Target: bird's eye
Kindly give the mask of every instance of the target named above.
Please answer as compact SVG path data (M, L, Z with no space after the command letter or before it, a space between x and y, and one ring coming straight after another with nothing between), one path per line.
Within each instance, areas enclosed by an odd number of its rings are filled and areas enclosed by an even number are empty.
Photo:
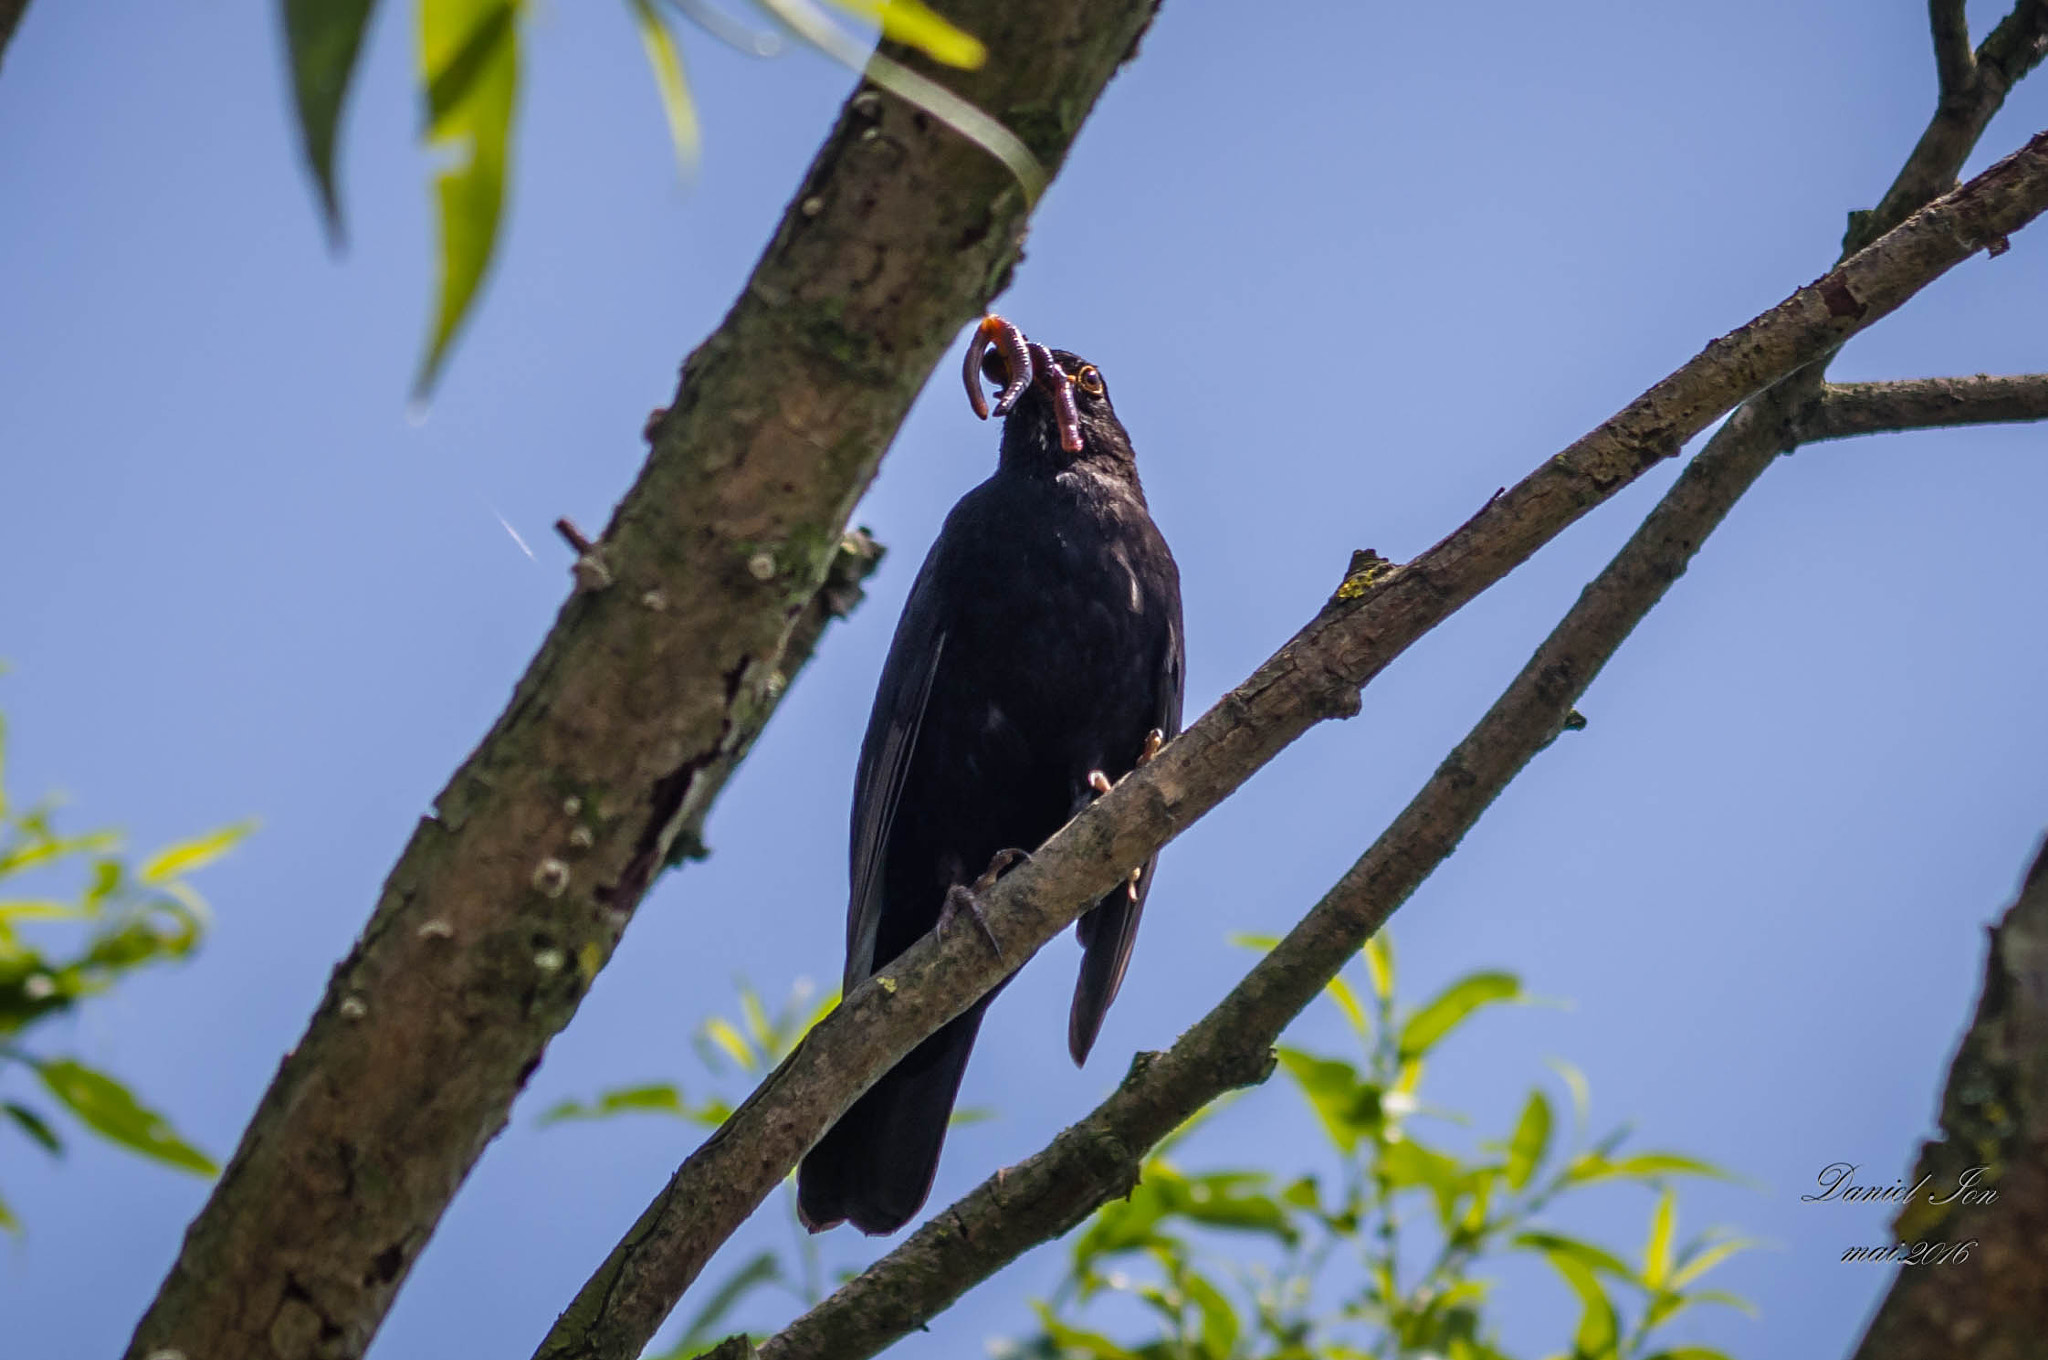
M1088 395L1098 397L1104 394L1105 387L1099 371L1093 365L1086 365L1081 368L1076 378L1077 385Z

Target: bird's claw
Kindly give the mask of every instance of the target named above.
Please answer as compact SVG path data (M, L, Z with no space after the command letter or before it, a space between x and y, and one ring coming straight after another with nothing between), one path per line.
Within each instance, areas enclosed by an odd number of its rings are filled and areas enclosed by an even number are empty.
M1114 785L1102 770L1092 770L1087 777L1087 784L1099 795L1108 794Z
M1146 764L1162 750L1165 740L1163 732L1160 728L1153 728L1147 734L1135 762L1139 766Z
M981 908L980 895L992 888L1001 875L1014 865L1030 860L1029 854L1021 849L1010 848L997 852L984 872L970 885L955 884L948 889L937 925L942 934L961 914L969 917L991 949L999 964L1007 965L1005 954Z

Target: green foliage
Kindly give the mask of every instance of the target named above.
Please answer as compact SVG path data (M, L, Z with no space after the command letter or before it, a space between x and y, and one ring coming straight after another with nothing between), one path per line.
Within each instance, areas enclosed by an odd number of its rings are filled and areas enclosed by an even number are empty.
M565 1100L547 1108L537 1119L541 1126L606 1119L629 1114L658 1114L708 1130L717 1128L732 1113L735 1100L774 1069L838 1002L837 992L817 1000L808 981L799 981L773 1014L750 983L738 981L739 1014L732 1018L714 1015L699 1023L692 1036L693 1046L709 1078L710 1093L691 1101L675 1083L653 1083L610 1089L587 1101ZM646 1360L692 1360L723 1340L723 1320L745 1299L761 1289L780 1289L807 1305L823 1297L825 1273L816 1242L797 1222L793 1186L785 1185L786 1211L794 1232L795 1268L786 1267L776 1251L761 1251L727 1273L672 1346Z
M1426 1356L1460 1360L1505 1360L1488 1307L1485 1262L1516 1252L1540 1256L1577 1300L1580 1320L1560 1355L1567 1360L1717 1360L1717 1353L1697 1347L1659 1348L1659 1330L1686 1308L1704 1303L1746 1306L1725 1292L1692 1288L1702 1276L1751 1243L1714 1232L1676 1246L1677 1208L1671 1178L1723 1174L1698 1159L1662 1152L1619 1155L1623 1132L1586 1144L1584 1078L1561 1067L1576 1112L1569 1147L1560 1145L1550 1094L1532 1089L1507 1135L1463 1154L1424 1138L1417 1125L1434 1114L1419 1097L1426 1061L1487 1004L1526 1001L1518 978L1498 971L1471 973L1409 1013L1397 1002L1391 947L1379 937L1364 952L1365 994L1341 976L1326 991L1358 1040L1358 1052L1335 1056L1282 1047L1278 1061L1340 1157L1337 1183L1275 1169L1193 1170L1177 1154L1185 1129L1154 1152L1130 1198L1103 1207L1073 1241L1066 1276L1050 1300L1037 1304L1038 1332L994 1349L1009 1360L1351 1360ZM1645 1244L1637 1260L1544 1226L1542 1217L1565 1192L1606 1179L1641 1183L1656 1192ZM1095 1313L1129 1320L1132 1300L1149 1322L1134 1338L1096 1329Z
M434 184L440 242L437 296L427 344L413 393L423 399L437 381L454 339L470 315L494 257L511 165L513 120L520 86L522 0L418 0L419 83L427 109L422 139L441 163ZM341 121L375 0L280 0L301 145L333 240L340 242L343 224L337 173ZM883 56L870 57L865 44L842 30L814 0L755 0L776 24L961 131L1008 165L1034 199L1045 174L1019 140L994 120L943 87ZM693 171L702 139L683 58L667 13L652 0L627 0L685 178ZM884 37L920 51L941 65L971 69L986 61L984 45L918 0L826 0L831 7L873 26ZM751 35L717 11L692 0L671 0L672 7L705 30L756 55L772 55L782 44L773 35Z
M0 1083L16 1072L32 1077L40 1094L82 1127L117 1145L178 1169L211 1176L217 1169L211 1159L180 1137L163 1117L137 1099L120 1081L71 1057L44 1055L33 1041L43 1028L90 996L104 992L134 969L187 957L206 930L207 908L186 877L229 851L252 828L243 823L163 847L136 866L122 853L120 836L107 830L65 835L56 828L51 800L16 809L7 798L4 781L4 725L0 725ZM0 1101L0 1122L55 1157L66 1148L60 1126L24 1092ZM0 1202L0 1229L19 1230L17 1218Z

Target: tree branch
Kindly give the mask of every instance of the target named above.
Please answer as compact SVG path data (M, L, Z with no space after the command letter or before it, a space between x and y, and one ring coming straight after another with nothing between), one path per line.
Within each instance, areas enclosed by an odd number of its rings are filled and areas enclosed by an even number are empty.
M1446 857L1510 781L1560 732L1573 706L1633 628L1683 572L1705 538L1786 444L1784 413L1768 398L1746 404L1714 437L1531 658L1500 698L1376 841L1284 939L1166 1053L1139 1054L1120 1089L1043 1151L991 1178L761 1347L761 1360L862 1360L914 1329L1024 1251L1067 1231L1107 1200L1129 1193L1147 1151L1204 1106L1261 1069L1282 1032Z
M1991 931L1984 983L1975 1016L1951 1066L1939 1116L1943 1137L1923 1144L1911 1183L1927 1182L1894 1220L1896 1239L1911 1251L1916 1243L1971 1244L1965 1257L1944 1264L1904 1265L1855 1352L1855 1360L1930 1360L1966 1354L1977 1360L2018 1360L2039 1355L2048 1318L2048 1274L2040 1247L2048 1227L2048 842L2044 842L2013 906ZM1972 1186L1995 1193L1989 1204L1965 1191Z
M1971 150L2013 86L2048 54L2048 0L2021 0L1976 50L1973 78L1959 91L1945 87L1937 111L1897 178L1875 209L1852 212L1843 244L1844 256L1863 248L1927 202L1949 190ZM1930 0L1938 15L1942 0ZM1940 43L1940 20L1936 18L1936 39Z
M603 534L576 562L576 587L497 724L443 790L388 877L372 917L265 1096L131 1344L128 1356L360 1356L451 1198L556 1032L569 1019L676 840L702 817L735 759L773 708L786 645L824 580L852 508L935 360L1008 278L1027 216L1017 184L979 149L895 98L863 86L848 100L739 300L686 364L673 405L649 426L653 452ZM1018 133L1047 170L1056 168L1096 97L1149 21L1156 0L1058 0L1022 7L995 0L954 0L947 13L985 42L991 58L980 72L931 72Z
M1689 467L1611 565L1596 579L1494 708L1398 819L1296 932L1352 889L1352 932L1317 965L1318 989L1449 852L1498 792L1558 730L1590 679L1658 598L1668 583L1773 458L1799 440L1843 437L1855 416L1876 411L1885 399L1863 391L1892 385L1823 384L1825 358L1740 408ZM763 1360L853 1360L876 1353L947 1307L970 1288L1028 1249L1067 1231L1108 1199L1127 1193L1155 1136L1137 1147L1113 1128L1147 1069L1142 1058L1117 1094L1020 1167L1001 1171L764 1345ZM1978 136L1935 138L1934 129L1953 117L1953 100L1945 99L1884 200L1893 221L1925 205L1937 185L1950 183ZM1436 820L1432 803L1457 830L1435 844L1406 847L1407 856L1421 856L1408 883L1382 881L1383 898L1375 903L1356 878L1376 853L1389 860L1404 854L1394 843L1405 823L1420 834ZM2009 53L2041 11L2023 0L1986 46L1999 69L2025 74ZM1187 1117L1229 1088L1223 1080L1200 1081L1198 1063L1195 1084L1180 1103ZM1854 215L1844 259L1878 235L1878 213ZM1978 89L1978 131L2002 102L2011 80ZM1216 1021L1253 984L1257 969L1207 1020ZM1943 4L1933 0L1937 47L1942 43ZM1461 789L1470 795L1461 818L1451 804ZM1474 774L1491 757L1490 780ZM1545 734L1533 750L1527 744L1531 732ZM1561 691L1547 696L1541 686L1546 679Z
M1751 395L1835 350L1962 259L2048 208L2048 132L1744 327L1720 339L1616 415L1482 507L1465 525L1404 567L1366 556L1322 612L1255 673L1155 757L1090 806L986 894L983 914L1006 959L1025 959L1099 897L1320 719L1356 712L1359 689L1413 642L1576 520ZM926 937L852 994L679 1170L564 1313L537 1353L546 1360L629 1360L645 1345L709 1257L856 1097L914 1045L984 994L1006 971L973 931ZM1251 1080L1266 1062L1264 1046L1243 1046L1231 1080Z
M1970 42L1965 0L1929 0L1931 32L1942 100L1967 98L1975 75L1976 61Z
M1804 442L1815 442L1888 432L1997 423L2027 422L2048 419L2048 374L1824 384L1798 424Z

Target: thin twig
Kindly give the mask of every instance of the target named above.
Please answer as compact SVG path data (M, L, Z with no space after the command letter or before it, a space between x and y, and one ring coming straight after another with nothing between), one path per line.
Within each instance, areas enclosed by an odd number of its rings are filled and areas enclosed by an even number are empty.
M1965 0L1929 0L1931 32L1939 80L1940 95L1943 100L1966 98L1975 75L1976 61L1970 42Z
M556 519L553 526L558 534L579 557L589 553L593 547L592 543L567 516Z
M1721 339L1485 507L1473 520L1406 566L1373 565L1347 578L1323 612L1254 674L1160 753L1087 808L985 897L984 914L1010 958L1027 957L1115 884L1318 721L1357 711L1359 689L1418 638L1566 528L1746 398L1836 349L1993 237L2008 235L2048 207L2048 133L1767 312ZM570 1305L537 1353L548 1360L628 1360L644 1346L713 1253L862 1090L924 1038L992 987L1004 972L980 942L961 932L944 941L928 936L848 996L712 1138L688 1159ZM1249 1080L1266 1060L1261 1046L1220 1068L1230 1082Z
M1827 383L1799 423L1799 433L1805 443L1890 432L1998 423L2030 422L2048 419L2048 373L2011 376L1978 376L1877 382Z

